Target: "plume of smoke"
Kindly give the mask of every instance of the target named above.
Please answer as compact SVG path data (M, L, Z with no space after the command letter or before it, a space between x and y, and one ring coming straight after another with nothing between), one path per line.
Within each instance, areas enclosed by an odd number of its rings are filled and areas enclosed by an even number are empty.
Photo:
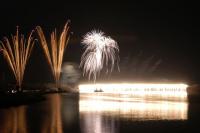
M19 35L18 29L17 27L16 35L11 37L13 38L10 40L6 37L5 36L3 41L0 41L0 50L3 54L14 75L17 83L16 83L19 90L20 92L22 89L21 87L24 75L25 68L30 56L35 42L32 36L33 30L28 37L27 42L23 35Z
M89 32L85 35L84 36L82 40L82 44L84 45L85 49L85 50L81 58L80 68L81 67L83 67L83 73L84 77L86 74L91 80L91 75L94 81L95 81L97 77L97 76L103 68L104 65L104 63L106 67L109 67L109 63L111 66L110 68L112 73L112 71L115 65L115 61L117 61L118 64L119 58L118 54L119 52L119 48L117 42L110 37L105 36L104 32L94 30L90 32Z
M78 64L71 62L65 62L64 64L63 62L62 69L61 80L60 78L62 85L66 84L70 85L72 84L76 84L78 81L81 75L79 69Z

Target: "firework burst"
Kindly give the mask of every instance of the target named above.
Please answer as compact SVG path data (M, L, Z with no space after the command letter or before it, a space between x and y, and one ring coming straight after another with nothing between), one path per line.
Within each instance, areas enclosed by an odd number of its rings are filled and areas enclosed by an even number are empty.
M3 54L14 75L17 82L17 88L20 92L22 89L21 87L23 79L26 66L30 56L35 42L32 36L33 30L31 33L28 37L27 42L23 35L19 35L18 29L17 27L17 31L15 36L12 36L12 40L10 40L6 37L4 37L4 41L0 41L0 50Z
M61 68L63 60L64 52L69 40L70 36L69 29L69 25L70 21L68 21L65 25L61 34L60 33L60 37L58 40L56 30L55 31L51 33L51 47L49 48L47 43L46 38L41 27L39 26L36 27L36 30L39 36L42 48L44 52L45 56L53 74L56 84L57 89L59 85L60 74L61 72Z
M97 76L103 68L104 64L108 67L110 63L110 65L111 73L113 69L115 64L115 62L116 60L118 64L119 56L118 58L119 48L117 42L110 37L108 36L107 38L104 33L104 32L94 30L90 32L89 32L83 37L82 42L85 48L85 51L82 56L81 59L80 67L83 67L83 75L88 75L89 79L91 79L91 75L94 81L95 81L97 77Z

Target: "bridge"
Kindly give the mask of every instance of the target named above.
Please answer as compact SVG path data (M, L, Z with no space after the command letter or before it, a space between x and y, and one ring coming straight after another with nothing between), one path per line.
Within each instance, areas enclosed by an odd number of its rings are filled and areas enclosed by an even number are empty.
M147 83L109 83L111 84L107 83L103 84L104 83L97 83L95 84L80 84L79 87L79 93L93 93L98 92L105 93L120 94L124 94L143 95L162 95L171 96L186 97L187 95L187 89L188 85L182 83L176 84L167 84L159 83L161 84Z

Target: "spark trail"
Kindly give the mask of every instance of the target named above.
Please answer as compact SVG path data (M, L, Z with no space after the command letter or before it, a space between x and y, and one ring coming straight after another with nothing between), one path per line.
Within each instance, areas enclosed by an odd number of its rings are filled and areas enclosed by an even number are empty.
M36 30L39 36L41 44L43 50L48 63L50 67L56 83L56 87L58 88L59 86L59 82L61 70L62 62L63 62L63 58L66 47L68 44L70 36L69 27L70 20L65 25L62 32L59 37L61 38L57 38L57 36L56 29L53 33L52 31L50 38L51 36L50 46L52 47L48 47L47 41L45 36L41 27L39 26L36 27Z
M15 77L17 84L16 82L16 86L18 90L18 91L22 91L22 89L21 87L23 79L26 66L32 51L35 41L33 37L32 36L33 30L30 34L27 39L27 41L24 36L25 35L19 35L19 32L17 27L16 35L11 37L13 38L10 40L6 37L5 36L3 41L0 41L0 52L2 52L5 58L13 73Z
M85 35L84 36L82 40L82 44L84 45L85 49L85 50L81 58L80 68L81 66L83 69L83 73L84 77L86 74L91 80L91 76L95 82L97 76L103 68L104 64L108 68L110 64L111 73L115 65L115 60L118 64L119 59L118 55L119 51L119 48L117 42L110 37L105 36L104 32L94 30L90 32L89 32Z

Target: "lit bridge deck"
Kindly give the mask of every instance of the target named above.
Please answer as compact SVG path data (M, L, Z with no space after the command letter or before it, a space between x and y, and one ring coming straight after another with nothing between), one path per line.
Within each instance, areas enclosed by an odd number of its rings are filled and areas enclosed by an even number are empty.
M184 84L152 84L144 83L146 84L136 83L122 83L114 84L116 83L106 84L97 83L95 84L80 84L79 87L79 93L89 93L100 92L105 93L120 94L124 94L143 95L165 95L170 96L170 95L174 96L183 97L187 96L187 89L188 85Z

